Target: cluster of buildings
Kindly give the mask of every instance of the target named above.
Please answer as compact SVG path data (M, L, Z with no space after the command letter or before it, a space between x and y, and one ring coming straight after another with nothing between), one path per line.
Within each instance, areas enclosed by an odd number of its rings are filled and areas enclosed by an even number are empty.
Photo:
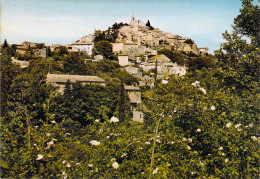
M111 43L113 48L113 53L118 56L118 63L124 70L140 79L138 86L125 86L125 89L129 96L132 110L133 112L133 121L143 122L143 113L137 110L137 106L141 103L141 91L139 86L148 86L153 87L154 83L154 77L152 71L156 69L157 74L156 78L164 80L168 78L169 75L175 75L182 76L186 74L187 67L178 65L178 64L172 62L169 58L162 54L158 54L158 50L166 49L185 52L186 54L192 53L196 55L207 54L209 49L206 47L198 48L194 42L194 41L189 38L183 38L177 35L170 33L161 31L159 28L152 28L144 23L140 20L136 20L135 17L132 17L129 25L125 25L119 29L118 35L115 43ZM71 75L59 74L52 74L48 73L46 82L53 85L61 93L63 93L66 83L68 80L72 83L79 82L83 84L96 84L105 86L106 81L96 76ZM82 52L90 56L92 55L92 50L94 47L94 35L90 34L69 45L60 45L58 44L50 46L50 50L54 51L63 46L67 48L68 52ZM35 54L42 57L46 57L46 51L45 44L40 44L29 42L25 42L17 46L17 52L24 54L29 46ZM29 66L29 62L20 61L12 59L13 63L19 63L23 69ZM90 59L86 59L86 61L98 62L99 60L103 59L103 55L97 55ZM151 75L142 75L145 73Z

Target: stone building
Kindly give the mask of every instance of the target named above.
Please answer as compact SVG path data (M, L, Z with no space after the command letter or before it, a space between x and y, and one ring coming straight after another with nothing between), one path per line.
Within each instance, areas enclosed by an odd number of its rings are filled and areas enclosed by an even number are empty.
M84 85L85 84L96 84L100 85L105 86L106 83L105 80L102 79L96 76L90 76L78 75L74 75L56 74L52 74L48 73L47 76L46 83L48 84L52 84L53 86L57 88L57 90L63 94L64 89L66 84L68 80L69 81L72 83L80 82L80 83Z
M141 103L142 102L141 99L141 91L139 87L131 86L125 86L125 90L127 93L129 97L131 105L131 109L133 113L133 121L142 122L143 122L143 114L142 112L137 110L137 105Z

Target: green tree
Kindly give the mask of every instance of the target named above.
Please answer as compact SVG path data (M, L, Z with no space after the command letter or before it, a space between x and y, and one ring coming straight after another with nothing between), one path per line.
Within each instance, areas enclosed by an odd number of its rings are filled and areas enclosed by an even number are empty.
M253 36L257 39L258 43L259 46L260 44L260 9L258 5L253 5L253 0L242 0L242 7L240 10L240 14L234 19L234 23L235 25L233 27L237 33L249 36Z
M8 45L6 38L5 40L2 47L3 49L9 46Z
M66 56L63 64L64 69L64 73L68 73L76 75L82 75L86 74L86 65L84 59L80 57L78 53L70 53L70 54Z
M94 46L93 50L92 51L93 56L98 55L98 54L102 55L107 59L113 58L112 57L112 46L110 42L108 41L99 41L95 43Z

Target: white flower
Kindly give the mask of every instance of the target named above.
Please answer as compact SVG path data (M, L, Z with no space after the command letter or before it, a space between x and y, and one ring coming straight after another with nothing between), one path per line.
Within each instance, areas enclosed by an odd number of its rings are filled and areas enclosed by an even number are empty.
M34 143L34 146L36 146L38 145Z
M35 130L36 129L40 126L35 126Z
M149 145L151 143L148 141L146 141L145 144Z
M232 124L230 122L226 124L227 129L228 128L232 126Z
M96 146L100 144L101 143L96 140L92 140L89 142L91 145L95 145Z
M191 85L195 87L199 87L200 86L200 82L199 81L195 81L195 82L191 84Z
M226 153L222 153L222 156L226 155L224 154Z
M162 84L168 84L168 80L162 80Z
M61 164L63 164L67 161L65 160L61 162L63 163Z
M108 138L110 138L110 136L105 137Z
M113 133L110 133L110 135L113 135Z
M80 165L80 163L76 163L76 165Z
M237 130L238 132L242 131L242 129L238 128Z
M196 172L191 172L192 175L196 174Z
M50 136L51 134L50 133L46 133L46 136Z
M36 160L40 160L45 156L43 155L39 154L38 153L37 158Z
M174 141L171 141L170 144L174 144Z
M205 94L206 94L206 90L205 89L200 87L201 88L197 88L200 90Z
M229 160L227 157L225 160L225 162L226 164Z
M192 139L190 138L187 139L189 140L187 141L192 142Z
M56 123L53 119L53 121L50 122L54 124Z
M91 167L89 168L93 167L93 164L88 164L88 167Z
M160 143L162 142L158 139L154 140L159 143Z
M206 106L202 109L207 110L207 107Z
M249 127L252 128L253 126L252 122L251 124L250 122Z
M112 158L111 161L111 162L116 160L116 158Z
M183 141L187 141L187 139L185 138L183 138Z
M49 142L48 141L47 145L50 146L54 144L53 140Z
M173 112L176 113L177 111L175 107Z
M205 165L200 161L199 163L203 166Z
M65 133L65 135L72 135L69 133Z
M68 163L66 166L69 168L72 166Z
M97 119L94 121L98 123L100 121Z
M123 157L124 157L128 154L126 153L124 153L120 156Z
M223 147L219 147L218 150L223 150Z
M191 148L188 144L187 147L189 151Z
M213 111L217 108L215 106L211 106L210 110L211 109Z
M257 138L255 136L251 136L251 138L253 141L257 141Z
M201 128L200 130L198 127L197 132L201 132Z
M236 125L235 124L235 128L239 128L242 124L240 123Z
M67 175L64 170L62 173L63 178L67 179L65 178L67 178Z
M114 116L110 119L110 123L114 123L119 122L119 119L116 117Z
M115 161L112 165L113 168L117 169L119 166L120 165L116 162Z
M156 167L156 168L153 172L153 174L156 174L158 171L158 167Z

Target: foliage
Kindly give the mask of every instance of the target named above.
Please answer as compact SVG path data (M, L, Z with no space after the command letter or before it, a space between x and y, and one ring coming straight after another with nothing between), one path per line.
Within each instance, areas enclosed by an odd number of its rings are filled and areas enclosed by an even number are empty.
M98 41L98 42L94 44L94 48L92 50L92 55L94 56L100 54L98 55L103 55L106 59L110 59L112 56L112 46L109 41Z
M242 8L240 9L240 13L234 20L234 28L237 33L249 36L254 36L258 42L258 45L260 45L260 28L260 10L258 5L253 5L253 0L242 0Z
M163 50L159 50L158 53L159 54L163 54L169 58L173 63L177 63L179 65L184 66L184 65L188 66L188 62L189 62L188 58L181 52L168 50L169 49L161 49Z

